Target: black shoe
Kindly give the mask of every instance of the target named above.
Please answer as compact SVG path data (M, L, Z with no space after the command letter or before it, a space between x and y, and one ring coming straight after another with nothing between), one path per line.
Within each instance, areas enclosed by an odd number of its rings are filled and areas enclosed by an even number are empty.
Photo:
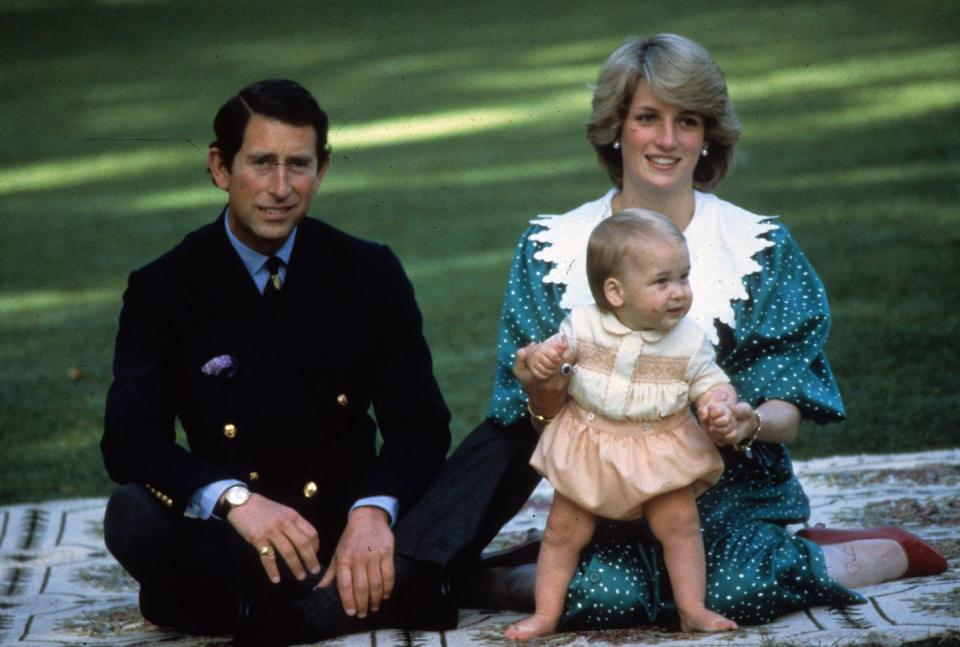
M409 561L399 557L396 561L397 585L391 598L383 602L379 610L368 614L365 619L347 615L343 610L335 585L315 590L307 596L292 600L266 599L253 606L242 620L235 636L235 644L241 647L269 647L314 642L341 635L379 629L396 628L425 631L439 631L456 628L458 619L457 608L449 585L439 576L429 575Z
M483 569L520 566L525 564L536 563L542 541L542 533L535 529L529 529L521 543L497 552L482 553L478 568Z
M238 647L269 647L290 645L305 641L299 639L304 621L302 614L298 613L291 600L274 597L265 597L256 603L249 605L239 623L234 636L234 644Z
M410 578L397 599L401 620L401 628L422 631L443 631L456 628L458 621L458 609L451 579L447 577L427 574L420 572Z

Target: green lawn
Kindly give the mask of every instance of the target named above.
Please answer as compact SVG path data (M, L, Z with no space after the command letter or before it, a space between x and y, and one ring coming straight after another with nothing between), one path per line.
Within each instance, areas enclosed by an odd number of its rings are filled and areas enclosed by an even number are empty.
M228 96L251 81L278 75L298 79L313 91L332 117L333 164L312 213L353 233L389 243L403 259L416 285L439 378L452 410L458 440L482 418L492 381L500 297L515 239L537 213L559 213L601 194L608 185L583 137L590 85L603 58L628 35L675 31L704 42L725 69L744 129L737 170L718 193L755 212L781 214L827 283L835 319L828 351L844 392L849 420L833 427L807 429L794 448L799 457L858 452L907 451L958 445L960 296L960 192L960 4L938 0L827 2L525 2L489 0L479 3L316 2L8 1L0 3L0 376L0 503L104 494L111 488L101 466L98 445L120 297L128 272L163 252L193 228L214 218L225 199L203 172L213 113Z

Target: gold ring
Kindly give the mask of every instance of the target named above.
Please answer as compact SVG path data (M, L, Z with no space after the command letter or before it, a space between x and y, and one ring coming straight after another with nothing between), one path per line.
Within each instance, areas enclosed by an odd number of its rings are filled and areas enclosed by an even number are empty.
M259 554L263 557L269 558L273 558L275 554L273 547L269 545L265 545L258 549Z

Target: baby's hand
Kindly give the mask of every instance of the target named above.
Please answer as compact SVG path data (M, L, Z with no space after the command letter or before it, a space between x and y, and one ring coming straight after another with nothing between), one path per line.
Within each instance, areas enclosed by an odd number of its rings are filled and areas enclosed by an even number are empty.
M732 411L731 407L725 402L710 402L702 411L701 424L704 430L714 443L721 446L731 444L736 440L737 420Z
M563 361L563 354L567 349L566 339L560 335L556 335L535 346L527 357L527 367L538 380L546 380L559 371Z

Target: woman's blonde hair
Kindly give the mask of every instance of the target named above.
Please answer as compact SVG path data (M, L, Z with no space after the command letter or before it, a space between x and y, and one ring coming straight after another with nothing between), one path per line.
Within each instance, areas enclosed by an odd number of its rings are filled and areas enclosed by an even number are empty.
M633 208L618 212L600 222L592 231L588 240L586 263L588 282L596 304L602 310L610 312L613 308L605 296L604 284L609 277L623 279L625 260L629 254L631 245L639 239L646 242L658 242L671 241L686 245L686 241L681 231L667 218L661 214L649 210Z
M638 82L646 79L659 99L703 116L705 129L705 142L708 146L708 155L700 158L694 172L694 186L701 190L709 190L717 186L733 167L734 147L740 135L740 126L728 93L723 73L703 46L687 38L672 34L661 34L649 39L631 38L614 51L601 68L593 94L591 115L587 122L587 138L596 151L600 162L616 186L622 189L623 167L621 151L612 146L619 140Z

